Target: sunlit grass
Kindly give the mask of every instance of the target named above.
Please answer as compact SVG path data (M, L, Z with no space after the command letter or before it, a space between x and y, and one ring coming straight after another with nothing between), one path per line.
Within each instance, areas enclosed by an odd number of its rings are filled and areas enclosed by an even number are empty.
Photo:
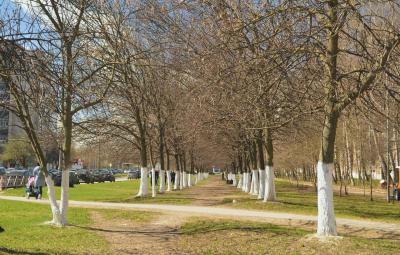
M371 254L396 254L400 244L398 240L390 240L390 238L383 240L352 236L345 236L341 239L335 239L329 242L321 242L311 237L312 232L300 228L279 226L273 224L241 221L221 220L216 220L196 218L191 220L182 226L181 230L183 233L178 242L181 251L195 254L303 254Z
M89 216L89 209L74 208L70 208L68 216L71 226L60 228L44 224L44 222L49 221L51 217L50 209L48 205L44 205L10 201L2 201L0 203L0 226L4 228L4 232L0 233L0 253L9 254L91 254L108 254L108 244L102 237L81 227L89 226L92 222Z
M298 187L294 184L286 180L276 180L277 201L273 202L269 202L265 203L241 191L236 198L237 203L227 203L228 206L239 208L253 209L275 211L280 211L313 215L317 215L317 195L313 187L301 185ZM400 205L398 202L388 204L385 200L377 198L371 202L368 196L364 197L363 195L349 195L340 197L336 192L334 195L334 207L336 215L340 217L344 217L393 222L400 222L399 211L400 213Z

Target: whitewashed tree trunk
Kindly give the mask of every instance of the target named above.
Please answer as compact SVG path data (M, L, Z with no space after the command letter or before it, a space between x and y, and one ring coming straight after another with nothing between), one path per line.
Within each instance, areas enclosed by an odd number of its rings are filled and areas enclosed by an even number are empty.
M155 170L153 167L151 171L151 175L152 179L151 177L152 193L152 197L156 197L156 182L155 178L156 174L155 175Z
M183 188L183 176L184 172L182 170L179 174L179 189L182 190Z
M234 174L232 174L232 178L233 182L232 186L235 186L236 188L237 184L236 175Z
M247 181L247 172L244 172L243 175L243 180L242 187L241 187L243 192L246 192L247 188L246 189Z
M337 235L336 227L336 223L334 211L333 201L332 178L333 164L327 164L319 161L317 166L318 196L318 219L317 236L328 236Z
M196 185L198 183L199 179L199 173L197 173L195 177L194 185L195 184Z
M266 177L265 170L260 169L259 172L259 190L258 199L263 199L265 194L265 181Z
M160 193L164 193L165 191L165 171L163 170L159 170L159 176L160 182L159 191Z
M174 190L178 190L180 186L180 171L176 171L175 173L175 177Z
M274 173L273 166L266 166L265 177L265 189L264 202L270 201L274 201L276 198L275 188L274 179Z
M68 224L67 216L68 212L69 200L69 170L63 170L62 172L61 191L61 203L60 207L61 215L61 225L64 226Z
M167 192L171 191L171 171L169 170L166 171L167 175Z
M185 172L183 172L183 188L189 187L188 186L188 174Z
M148 178L147 180L148 171L146 167L141 167L141 172L140 185L139 190L137 196L138 197L144 197L148 195Z
M239 189L241 189L243 180L243 174L239 174L239 179L238 183L236 187Z
M250 193L251 187L251 174L249 171L247 174L247 179L245 192Z
M258 195L259 191L259 183L258 170L253 170L252 173L253 171L254 182L253 195Z
M249 178L251 179L250 184L250 188L249 193L252 194L254 193L254 178L253 169L249 174Z
M192 186L192 182L191 173L189 173L187 177L188 177L188 187L191 187Z
M52 220L50 223L57 226L62 226L61 213L60 209L57 203L56 196L55 197L54 183L51 177L50 176L46 176L45 179L47 184L48 190L48 195L52 213Z

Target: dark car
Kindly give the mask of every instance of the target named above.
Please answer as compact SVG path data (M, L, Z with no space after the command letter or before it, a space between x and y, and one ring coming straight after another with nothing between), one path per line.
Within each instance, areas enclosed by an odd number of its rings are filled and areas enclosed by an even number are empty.
M4 167L0 167L0 175L6 175L6 169Z
M18 169L10 168L6 170L6 175L13 176L29 176L30 173L29 170L23 169Z
M62 174L60 170L56 169L50 169L49 172L50 175L53 180L55 186L61 186L62 178ZM71 171L69 173L69 187L74 187L74 186L79 180L75 173Z
M88 183L94 183L94 177L90 171L86 170L79 170L75 173L77 173L77 176L79 180L79 182L90 184Z
M133 179L139 179L141 176L140 170L134 169L136 170L130 170L128 173L128 180Z
M115 182L115 178L113 174L110 170L104 169L100 170L99 170L103 176L104 181Z
M74 185L76 184L80 184L80 183L77 172L75 171L70 171L70 183L71 181Z
M113 175L118 174L120 174L120 170L116 169L112 169L108 171L111 171Z
M94 181L97 182L105 182L105 175L99 170L92 170L91 173L93 176Z

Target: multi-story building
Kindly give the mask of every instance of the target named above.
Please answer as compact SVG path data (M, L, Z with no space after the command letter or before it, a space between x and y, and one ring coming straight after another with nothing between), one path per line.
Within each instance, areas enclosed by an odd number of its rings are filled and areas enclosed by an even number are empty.
M4 107L0 107L0 151L5 143L6 143L12 138L18 137L25 134L21 126L21 122L17 115L16 115ZM0 101L7 102L10 98L10 93L8 90L5 82L0 80Z

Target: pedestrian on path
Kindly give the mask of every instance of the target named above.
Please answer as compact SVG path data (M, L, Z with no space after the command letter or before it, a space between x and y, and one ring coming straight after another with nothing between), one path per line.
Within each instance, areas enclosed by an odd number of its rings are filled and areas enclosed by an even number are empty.
M45 178L42 170L40 167L39 163L36 164L38 165L34 168L33 172L34 178L35 176L34 182L34 186L37 188L38 192L38 199L41 199L42 197L42 187L44 186L45 182Z

